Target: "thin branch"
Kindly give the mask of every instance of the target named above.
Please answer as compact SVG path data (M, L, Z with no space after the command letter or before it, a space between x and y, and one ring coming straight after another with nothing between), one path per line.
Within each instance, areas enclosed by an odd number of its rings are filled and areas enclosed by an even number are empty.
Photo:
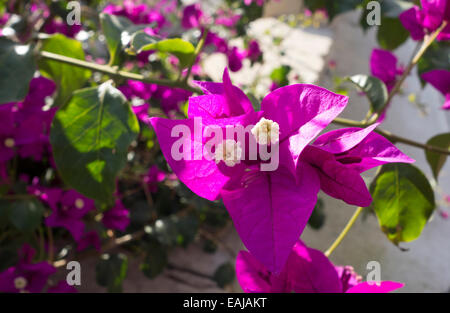
M324 254L328 257L330 256L333 251L337 248L348 233L363 210L363 207L358 207L342 231L329 248L329 249L326 250Z
M419 148L441 154L450 155L450 150L430 145L425 144L396 135L388 131L377 128L374 130L389 140L393 142L397 142L402 143ZM363 127L368 126L363 123L345 119L337 118L331 123L345 126L356 127Z
M107 74L113 77L117 77L134 80L140 81L148 83L183 89L190 91L194 93L202 94L202 90L199 88L191 86L185 81L174 81L165 79L161 79L146 77L140 74L133 73L126 71L120 70L107 65L103 65L85 61L49 52L45 51L40 51L39 56L46 59L63 63L80 67Z
M99 255L106 252L130 242L140 239L145 233L143 229L134 233L125 235L116 239L112 240L103 246L101 252L98 252L94 250L91 250L77 254L76 257L79 260L91 256ZM66 265L68 261L67 259L62 259L54 262L53 265L55 267L62 267Z
M424 41L420 48L411 60L400 78L396 83L393 88L389 94L387 99L380 112L384 111L384 110L389 104L392 100L394 96L398 93L406 78L417 64L421 58L437 37L442 30L446 27L447 23L445 20L440 27L428 37ZM374 124L377 120L380 114L376 113L367 125Z
M185 89L202 95L201 89L196 87L190 86L186 81L174 81L163 79L149 78L139 74L119 70L109 66L97 64L44 51L39 52L40 56L47 59L77 66L100 72L114 76L150 83L172 87ZM427 150L443 154L450 155L450 151L445 149L424 144L398 136L384 130L376 129L377 132L389 139L396 142L401 142L413 146ZM341 118L336 118L332 123L354 127L364 127L369 125L365 123ZM419 59L426 49L427 48L422 48L418 53ZM397 84L401 85L400 80ZM445 22L442 26L446 26ZM412 61L415 62L416 58ZM436 32L434 35L437 36Z
M192 68L195 63L198 56L202 50L206 40L209 30L208 28L205 28L203 32L202 36L199 41L194 52L194 56L193 57L192 62L189 67L188 70L187 74L184 81L185 81L186 84L189 79L192 69Z
M48 238L48 260L51 264L53 262L54 258L54 242L52 229L49 227L45 227L47 228Z

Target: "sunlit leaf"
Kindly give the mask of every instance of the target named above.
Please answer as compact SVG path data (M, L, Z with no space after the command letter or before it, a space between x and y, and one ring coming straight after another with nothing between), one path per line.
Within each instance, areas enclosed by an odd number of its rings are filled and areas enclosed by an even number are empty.
M129 105L121 92L107 82L97 87L76 91L68 103L58 110L51 128L50 140L52 145L55 162L58 170L64 182L88 197L104 202L111 202L116 185L116 176L126 163L126 156L129 145L136 137L139 131L139 124Z
M68 101L74 91L84 86L85 83L91 75L90 71L83 68L46 59L41 59L38 64L39 69L43 75L53 80L58 85L58 95L55 101L56 105L61 105ZM81 43L76 40L68 38L61 34L55 34L44 40L43 43L42 50L82 60L85 60L85 55Z
M379 173L372 183L370 189L373 199L371 207L376 213L381 228L391 242L397 245L401 242L409 242L418 238L435 208L435 200L433 191L428 180L422 172L414 166L409 164L396 163L392 164L384 165Z
M438 153L427 150L425 150L426 159L432 170L435 179L437 179L440 171L444 165L446 161L448 156L443 154ZM450 149L450 133L440 134L435 136L428 140L427 145L434 146L445 149Z
M155 50L160 52L172 54L178 58L180 62L180 66L184 68L192 64L194 58L195 52L195 48L190 42L183 40L179 38L161 39L154 36L151 36L143 32L138 32L134 34L131 40L131 50L134 53L138 53L142 51Z
M354 75L356 76L349 77L348 80L358 87L362 91L364 92L368 99L371 107L372 112L376 113L380 111L383 107L387 100L388 96L388 91L384 83L379 79L375 77L367 75Z

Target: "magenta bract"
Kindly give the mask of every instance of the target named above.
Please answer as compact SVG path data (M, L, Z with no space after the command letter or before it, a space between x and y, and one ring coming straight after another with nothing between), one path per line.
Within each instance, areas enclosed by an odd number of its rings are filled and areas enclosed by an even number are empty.
M371 203L370 195L360 173L372 167L390 162L413 162L381 136L371 132L376 125L366 129L346 129L328 133L318 138L316 144L308 145L347 105L347 97L333 93L323 88L306 84L291 85L277 89L263 98L260 112L255 112L247 96L238 88L232 85L225 69L222 83L196 82L206 94L189 99L188 120L171 120L151 117L150 122L155 130L162 151L171 168L185 185L200 196L210 200L222 199L232 218L240 237L250 252L272 272L277 273L282 269L292 248L305 227L317 200L317 194L320 187L329 194L350 203L366 206ZM238 162L226 162L204 157L203 150L208 147L210 138L201 136L209 126L219 127L225 135L227 127L253 128L244 141L230 145L244 157ZM247 158L251 154L246 145L256 141L258 148L269 145L273 149L279 147L279 163L277 167L267 171L262 169L262 165L267 165L266 160ZM263 131L265 127L272 127L277 130L275 142L271 134L262 143L253 131ZM189 135L179 138L171 134L177 127L189 130ZM175 159L173 147L183 146L183 157ZM197 131L201 137L196 136L196 121L202 119ZM231 138L220 138L225 142Z
M402 283L390 281L384 281L377 284L374 282L360 282L360 278L356 276L351 267L335 267L321 251L307 247L303 242L297 241L285 265L279 274L274 274L268 270L265 266L249 253L245 251L241 251L238 255L236 261L236 274L239 283L244 292L256 293L260 292L265 293L288 293L293 291L299 293L387 293L403 287Z

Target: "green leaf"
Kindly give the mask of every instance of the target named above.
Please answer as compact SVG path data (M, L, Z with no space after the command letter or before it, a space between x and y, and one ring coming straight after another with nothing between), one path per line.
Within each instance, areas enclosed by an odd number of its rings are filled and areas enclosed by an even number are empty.
M126 255L122 254L103 254L100 260L96 266L96 280L99 285L107 288L109 292L122 292L122 283L125 278L127 274L128 265L128 261Z
M126 42L126 37L122 37L122 32L134 24L128 19L124 17L101 13L100 16L100 21L103 32L105 36L108 48L110 54L110 58L109 65L116 65L120 64L121 58L121 52L122 48L126 46L129 42Z
M401 0L382 0L381 3L381 7L382 15L387 17L394 18L398 18L399 15L403 12L411 8L414 4L410 2Z
M367 75L355 75L347 79L358 87L362 91L365 93L370 103L371 108L372 112L376 113L380 111L384 106L388 98L388 91L384 83L379 79L375 77Z
M21 200L17 200L11 203L9 209L8 213L10 222L20 231L25 232L32 232L41 224L44 212L44 208L40 202L34 199L25 199Z
M361 4L361 0L342 0L338 1L322 0L305 0L305 4L310 10L314 11L322 8L326 8L326 9L331 21L335 16L355 9Z
M159 275L163 271L166 266L168 262L167 251L155 238L150 238L144 242L144 248L146 252L143 262L140 267L145 276L152 279Z
M62 105L68 101L74 91L84 86L85 83L92 73L89 70L71 65L45 59L41 59L38 64L39 69L43 75L53 80L58 85L58 95L55 101L55 105ZM85 60L85 55L81 43L76 40L68 38L61 34L55 34L44 40L42 50L81 60Z
M398 18L382 17L381 24L378 29L377 36L377 40L381 48L388 50L394 50L405 42L409 37L409 33L403 26Z
M116 176L126 163L126 156L128 148L139 132L139 123L122 93L108 82L100 86L76 91L68 103L58 110L55 116L50 133L50 139L57 168L64 182L86 196L104 203L111 203L115 189Z
M213 277L219 287L223 288L227 285L233 282L235 277L235 271L233 265L227 262L218 267L216 271L215 272Z
M450 69L450 42L443 41L439 42L435 41L427 50L423 56L420 59L418 63L418 73L420 78L423 73L436 69ZM423 86L427 83L421 79L422 84Z
M133 36L131 40L131 47L130 49L131 53L138 53L143 51L154 50L165 53L171 54L175 56L179 59L181 68L185 68L191 65L194 60L195 54L195 48L190 42L177 38L164 39L162 40L154 36L151 36L143 32L136 32Z
M414 4L407 1L399 0L375 0L380 3L381 9L381 17L396 18L404 11L412 7ZM360 19L360 26L365 30L369 29L373 25L368 25L367 20L368 14L373 11L368 9L367 8L368 3L374 0L364 0L361 5L362 9L362 13Z
M130 48L126 51L132 54L136 54L142 52L144 48L148 45L150 45L158 42L161 41L161 37L152 36L142 31L139 31L134 34L133 35L130 41Z
M30 82L33 77L36 67L33 55L33 46L29 45L22 45L0 36L0 104L11 102L20 101L27 95Z
M324 205L322 199L319 198L311 215L308 221L308 225L312 228L316 230L320 229L324 224L325 222L326 216L324 212Z
M152 27L154 24L149 24L135 25L128 19L129 18L102 13L100 15L100 21L102 29L106 39L106 41L110 55L109 65L119 65L123 58L123 49L129 44L132 37L134 33L147 27Z
M17 264L19 260L18 254L17 252L20 247L16 242L11 242L7 241L9 242L2 243L2 247L0 250L0 272L2 272L8 268Z
M289 84L288 75L290 73L291 69L291 67L287 65L283 65L273 70L270 76L271 80L277 83L280 87L285 86Z
M380 172L371 184L370 189L373 199L371 207L376 212L381 229L387 236L390 241L397 245L401 242L409 242L418 238L436 206L433 191L426 177L419 169L412 165L408 164L396 163L398 164L389 164L382 167Z
M446 155L426 150L425 149L426 158L432 170L434 176L437 181L440 170L444 165L448 156ZM435 146L441 148L446 149L450 149L450 133L440 134L435 136L428 140L427 145Z

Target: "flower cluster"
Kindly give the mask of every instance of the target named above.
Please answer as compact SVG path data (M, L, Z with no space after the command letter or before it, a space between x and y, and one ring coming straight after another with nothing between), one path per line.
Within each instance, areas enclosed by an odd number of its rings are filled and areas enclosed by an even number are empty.
M289 256L287 261L280 273L275 274L267 270L267 268L249 253L245 251L241 251L238 255L236 261L236 270L237 278L242 288L245 292L256 293L288 293L294 291L298 293L387 293L403 287L402 283L390 281L374 282L362 282L360 277L348 266L334 266L323 253L318 250L307 247L302 241L297 241Z
M50 276L56 272L56 269L46 261L38 262L33 262L36 252L30 245L24 244L18 252L19 260L17 264L0 273L0 292L7 293L37 293L42 292L45 287ZM47 292L56 293L61 293L76 292L76 289L72 286L68 285L65 280L62 280L53 286L47 286Z
M55 84L48 79L41 76L31 80L28 94L23 101L19 102L2 104L0 107L0 165L18 155L22 158L31 158L37 161L41 161L50 148L48 138L51 122L56 111L56 108L49 108L46 104L46 100L52 96L55 90Z
M83 25L67 25L64 11L58 5L37 1L7 3L0 15L1 59L2 84L8 85L0 94L0 110L0 247L18 254L5 262L0 258L0 292L74 292L75 288L54 278L58 264L87 249L101 257L98 274L118 275L112 279L98 279L111 291L118 291L128 263L115 254L122 246L141 257L139 268L152 279L167 266L167 251L176 246L185 246L200 234L209 240L210 228L225 226L228 215L248 251L241 251L236 260L237 279L245 292L389 292L404 286L396 281L366 282L349 266L334 266L327 257L335 245L326 254L305 245L299 238L320 208L317 197L320 192L360 208L371 206L379 219L381 228L395 244L416 239L436 205L427 179L391 141L407 143L425 149L435 178L444 163L435 153L446 154L446 133L424 144L377 129L384 118L389 103L413 67L418 64L420 77L445 96L443 109L450 110L450 73L439 51L450 37L449 0L426 0L399 15L399 20L415 40L423 40L424 44L409 64L403 66L392 51L398 43L383 32L378 33L381 49L374 49L370 57L371 76L356 75L368 79L352 80L370 100L371 108L365 120L358 122L338 118L348 104L348 97L311 84L288 84L302 79L288 64L283 64L266 77L259 71L253 82L238 87L232 83L230 73L266 60L258 40L245 33L250 22L263 14L264 0L232 0L217 4L214 10L200 1L187 4L176 0L153 1L133 0L110 3L85 1L80 4L89 13L94 5L99 19L83 13ZM298 18L315 27L315 12L331 20L337 12L346 11L353 5L308 2L304 14L285 17L290 26L297 27ZM212 52L222 54L228 62L220 82L212 82L203 66ZM271 78L272 84L266 97L257 100L260 78ZM369 191L362 173L383 165ZM392 194L389 184L377 184L378 179L391 180L393 167L401 193ZM18 75L10 64L21 65L28 59L31 68L26 75ZM362 126L325 131L331 123ZM404 198L416 202L417 209L405 208ZM435 50L431 57L424 52L430 47ZM330 70L336 69L336 61L329 61ZM120 263L120 273L111 270ZM45 65L55 70L43 72ZM420 57L429 58L420 64Z
M197 82L206 95L189 98L188 120L170 120L156 117L149 119L159 139L161 149L169 165L183 183L198 195L210 200L222 199L242 240L252 255L272 273L277 274L284 268L290 253L306 224L316 203L319 189L350 204L367 207L372 200L360 173L379 165L395 162L412 163L412 159L405 155L387 140L373 131L376 125L364 129L354 128L341 129L323 134L311 143L317 136L346 106L348 98L313 85L300 84L283 87L271 92L262 100L261 111L255 112L250 101L240 89L232 85L226 69L221 83ZM216 147L216 151L226 143L225 154L209 158L175 158L173 154L174 146L182 142L185 155L193 156L197 150L208 145L208 138L198 139L195 134L195 118L202 118L201 133L207 132L208 127L218 127L225 134L227 128L239 126L251 130L249 140L255 141L259 149L269 146L278 152L279 166L264 171L262 165L267 165L267 160L246 158L251 152L245 138L219 138ZM190 135L177 138L172 135L172 128L183 126L190 130Z
M431 33L438 29L445 22L450 22L450 3L446 0L421 0L421 8L415 5L412 8L401 13L399 17L402 24L410 33L413 40L422 40L426 35ZM450 40L450 24L447 24L437 37L437 40Z

